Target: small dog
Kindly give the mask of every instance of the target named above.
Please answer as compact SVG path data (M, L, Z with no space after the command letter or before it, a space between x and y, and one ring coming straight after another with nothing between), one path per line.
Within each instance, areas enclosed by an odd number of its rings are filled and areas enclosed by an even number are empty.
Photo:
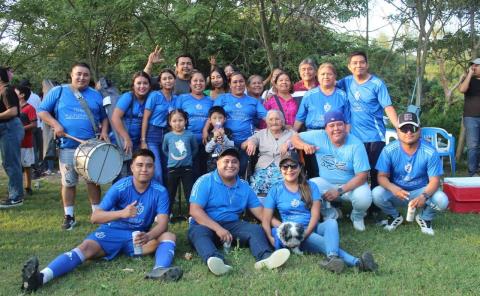
M285 222L280 225L277 230L278 239L279 238L283 245L292 250L293 254L303 255L303 251L300 251L299 247L304 238L304 228L301 224L293 222Z

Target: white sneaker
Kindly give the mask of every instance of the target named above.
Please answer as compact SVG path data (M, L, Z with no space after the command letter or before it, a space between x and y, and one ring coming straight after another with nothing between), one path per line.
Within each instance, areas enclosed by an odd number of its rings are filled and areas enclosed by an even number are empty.
M358 231L365 231L364 219L360 219L356 220L350 219L352 220L354 229Z
M433 236L434 235L434 231L431 225L431 221L428 221L421 219L419 215L416 215L415 219L418 225L420 226L421 230L422 233Z
M389 216L387 221L387 225L385 225L384 229L388 231L394 231L401 223L402 225L403 219L404 221L403 216L399 215L398 217L394 218L390 216Z
M266 267L269 269L274 269L279 267L283 265L288 259L290 255L290 251L285 248L274 251L268 258L259 261L255 263L254 267L258 270L264 268L262 267Z
M225 274L232 270L231 266L225 264L223 260L217 257L209 257L207 261L207 265L210 271L214 274L218 276Z

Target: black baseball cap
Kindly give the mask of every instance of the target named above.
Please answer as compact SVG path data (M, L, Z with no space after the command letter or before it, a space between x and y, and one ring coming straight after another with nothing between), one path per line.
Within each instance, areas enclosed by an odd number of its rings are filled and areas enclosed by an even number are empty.
M217 159L219 159L223 157L228 155L236 157L239 161L240 157L240 154L237 148L233 147L234 148L228 148L223 150L219 155Z
M415 113L407 112L402 114L398 116L398 127L400 128L403 126L410 124L416 127L420 127L420 122L416 114Z
M296 150L290 150L284 155L283 155L279 163L280 166L283 162L284 162L288 160L292 161L298 164L299 164L299 156Z

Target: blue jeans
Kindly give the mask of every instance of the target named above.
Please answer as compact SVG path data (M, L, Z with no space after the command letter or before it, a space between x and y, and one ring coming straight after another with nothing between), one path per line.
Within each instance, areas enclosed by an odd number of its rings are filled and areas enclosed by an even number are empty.
M8 188L8 198L11 200L21 200L23 197L23 187L22 170L20 148L21 142L24 136L24 128L19 118L16 117L6 122L0 122L0 151L3 167L9 179Z
M468 168L468 172L471 177L477 172L479 164L480 156L480 117L464 117L464 123L466 134L467 158Z
M154 173L154 179L158 182L163 185L164 166L162 164L167 163L164 161L165 157L162 150L163 136L163 128L158 126L148 125L148 131L146 140L148 148L152 151L155 156L155 160L154 164L155 168Z
M410 200L403 200L396 197L392 193L381 186L377 186L372 192L374 204L381 209L384 213L393 217L397 217L399 213L396 207L407 207L409 202L411 200L417 197L425 191L425 187L410 191ZM427 221L432 221L438 211L443 211L447 208L448 204L448 198L445 193L440 190L437 190L421 210L420 218Z
M256 261L262 260L269 257L272 253L272 249L262 228L258 225L239 220L240 221L222 222L216 222L232 234L234 243L238 238L241 245L248 245ZM217 257L223 260L224 256L222 252L217 249L217 246L220 245L220 240L214 231L205 226L197 224L191 224L188 233L188 238L190 242L194 247L205 264L210 257Z
M366 214L367 209L369 208L372 203L372 196L370 188L367 183L366 183L350 191L345 193L339 198L343 201L348 201L352 203L351 220L362 220ZM332 184L320 177L309 179L316 184L321 194L331 189L335 189L344 184ZM326 208L325 205L327 203L322 203L321 215L326 219L329 219L336 215L336 211L332 208Z
M308 253L321 253L327 256L338 256L344 261L347 266L354 266L360 260L343 250L339 246L339 241L340 241L337 221L332 219L328 219L323 222L318 224L316 228L309 236L306 240L304 240L300 246L300 249Z

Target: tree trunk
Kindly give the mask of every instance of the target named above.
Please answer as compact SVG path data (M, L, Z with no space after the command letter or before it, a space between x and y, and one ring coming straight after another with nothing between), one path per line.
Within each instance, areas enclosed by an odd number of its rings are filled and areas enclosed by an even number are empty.
M260 6L259 12L260 16L260 20L262 36L262 39L266 50L268 63L270 68L273 69L273 68L276 63L275 64L275 59L271 38L270 30L267 19L266 12L265 4L264 0L259 0L258 3Z

